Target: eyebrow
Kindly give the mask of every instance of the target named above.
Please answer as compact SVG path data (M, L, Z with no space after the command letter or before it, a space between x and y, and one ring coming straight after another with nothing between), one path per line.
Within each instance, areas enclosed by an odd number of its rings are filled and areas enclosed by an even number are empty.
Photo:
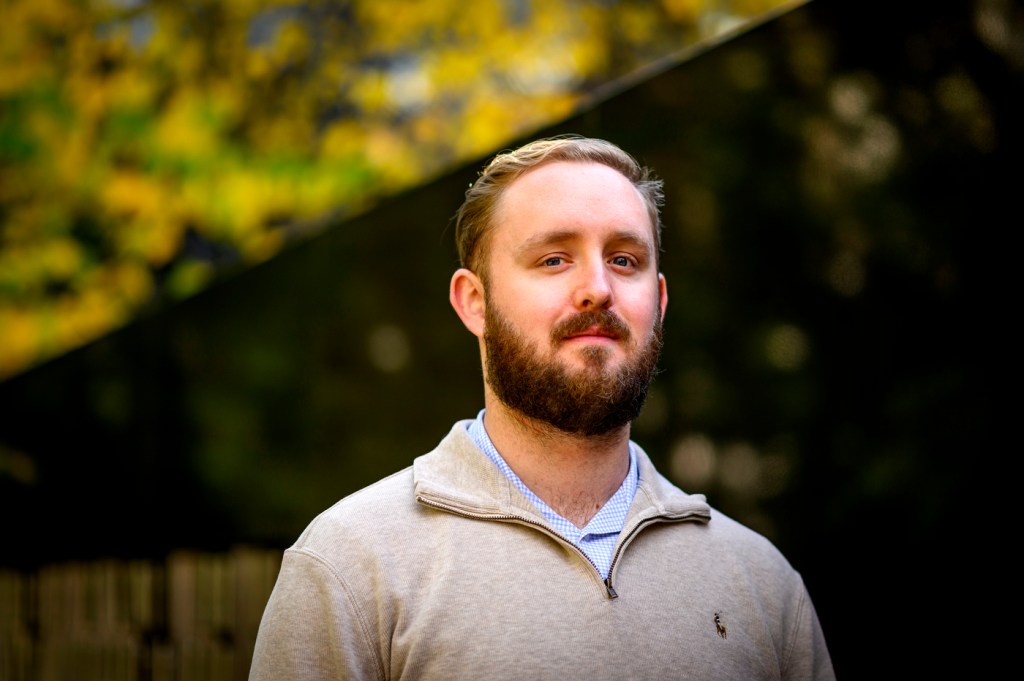
M546 232L528 239L515 250L515 256L523 256L528 254L533 250L580 238L581 234L580 230L559 230L551 232ZM648 241L638 236L632 231L623 230L614 234L610 241L612 243L627 243L643 251L646 256L651 256L653 245Z

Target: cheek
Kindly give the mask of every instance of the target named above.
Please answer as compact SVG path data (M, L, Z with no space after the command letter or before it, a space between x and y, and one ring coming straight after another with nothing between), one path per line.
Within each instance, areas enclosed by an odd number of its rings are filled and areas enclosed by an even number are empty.
M552 286L549 282L521 282L514 287L495 286L492 292L491 304L496 305L499 312L526 332L539 326L549 326L559 320L561 315L565 312L565 299L556 286Z
M652 294L648 288L643 291L631 292L629 296L624 296L620 301L620 314L627 317L628 321L637 328L650 329L660 313L660 296L656 293Z
M524 335L535 340L547 340L553 327L564 318L564 309L551 306L545 306L541 300L524 300L515 305L510 313L514 316L513 322Z

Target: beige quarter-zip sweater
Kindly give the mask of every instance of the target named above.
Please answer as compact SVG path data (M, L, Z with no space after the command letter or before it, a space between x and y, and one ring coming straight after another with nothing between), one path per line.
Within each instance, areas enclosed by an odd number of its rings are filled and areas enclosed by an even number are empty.
M556 533L530 503L471 441L464 421L457 423L435 450L416 459L412 466L345 498L317 517L284 555L281 571L261 622L250 674L251 681L334 679L556 679L661 679L835 679L830 658L813 605L799 574L768 540L709 507L702 495L687 495L660 475L638 446L639 487L614 555L609 578L604 581L584 553Z

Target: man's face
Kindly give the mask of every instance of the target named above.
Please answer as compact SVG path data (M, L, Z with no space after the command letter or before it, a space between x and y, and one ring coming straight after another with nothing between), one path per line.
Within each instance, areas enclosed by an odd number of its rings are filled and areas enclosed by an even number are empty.
M628 180L616 171L597 163L556 162L537 167L515 181L500 199L489 239L484 333L487 383L505 405L568 432L594 436L616 429L639 415L661 346L661 319L667 299L664 280L657 271L653 229L645 204Z

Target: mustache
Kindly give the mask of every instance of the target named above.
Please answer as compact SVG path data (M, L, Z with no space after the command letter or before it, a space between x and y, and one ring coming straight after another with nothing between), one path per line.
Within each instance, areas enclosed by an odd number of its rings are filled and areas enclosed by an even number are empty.
M552 331L552 338L556 343L569 337L595 328L608 335L620 340L629 340L631 333L629 327L621 318L609 310L602 309L598 310L580 312L556 324Z

